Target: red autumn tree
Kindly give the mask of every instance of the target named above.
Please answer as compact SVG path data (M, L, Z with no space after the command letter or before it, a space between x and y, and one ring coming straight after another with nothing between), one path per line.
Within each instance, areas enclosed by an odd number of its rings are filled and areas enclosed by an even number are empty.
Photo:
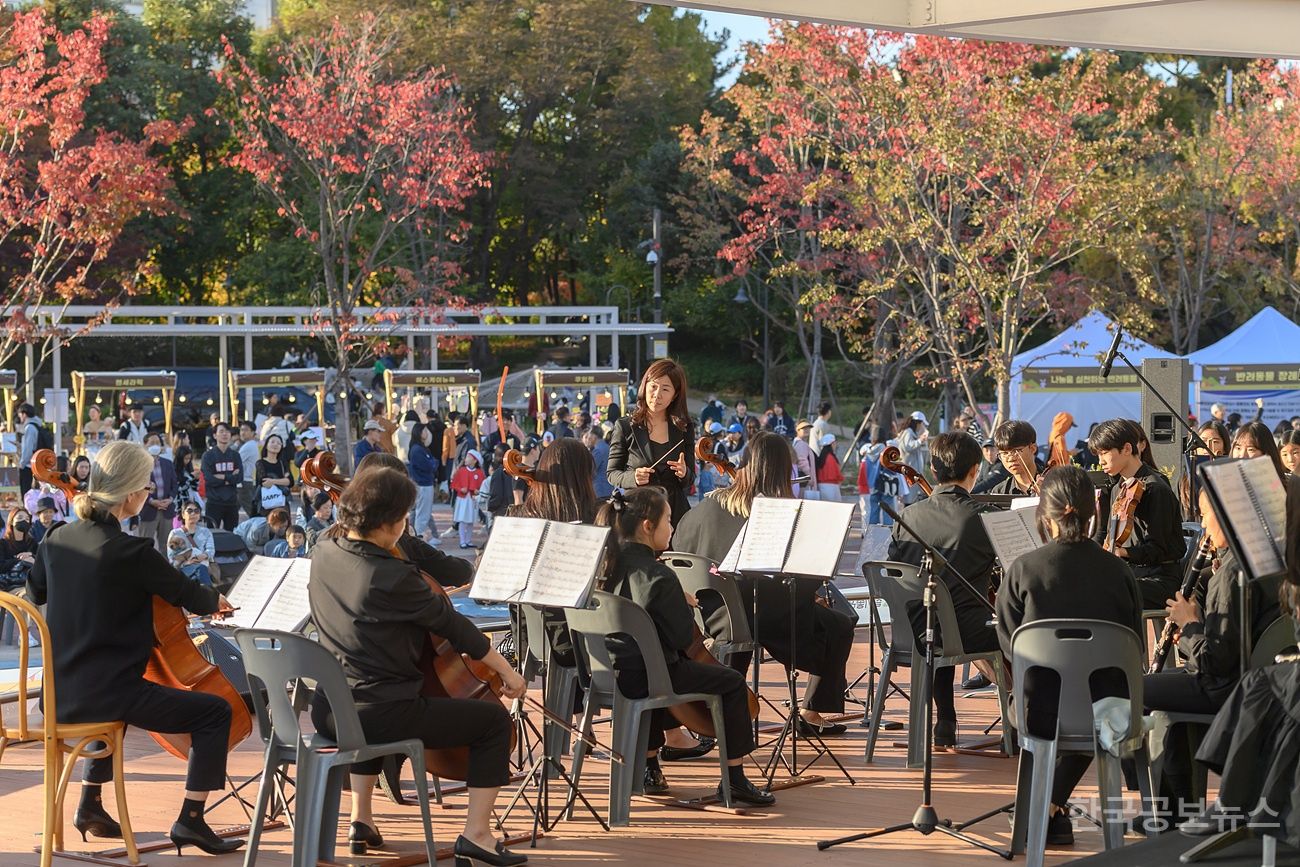
M485 182L486 158L471 146L471 118L456 94L451 79L438 68L405 73L395 69L398 28L392 22L366 15L348 25L336 20L325 34L298 38L271 51L271 70L266 75L232 48L227 47L227 67L215 73L237 98L230 124L240 149L230 161L250 174L317 256L318 332L334 354L340 382L344 384L392 330L383 309L423 304L436 310L453 300L449 290L457 278L452 247L459 242L466 227L456 215L473 190ZM339 403L338 444L345 456L349 451L348 399ZM363 307L382 308L365 323L357 313ZM412 249L422 250L418 261L411 261Z
M104 304L106 309L135 290L147 263L116 250L126 225L143 214L162 214L169 209L170 176L153 154L153 148L173 142L179 131L175 124L159 122L148 125L139 141L85 126L84 106L90 90L105 79L104 47L110 31L110 20L98 15L67 33L58 33L42 9L14 14L0 33L0 285L4 286L2 317L6 326L0 336L0 367L26 346L36 346L39 367L56 344L77 335L28 315L32 308L44 305L63 307L76 302Z

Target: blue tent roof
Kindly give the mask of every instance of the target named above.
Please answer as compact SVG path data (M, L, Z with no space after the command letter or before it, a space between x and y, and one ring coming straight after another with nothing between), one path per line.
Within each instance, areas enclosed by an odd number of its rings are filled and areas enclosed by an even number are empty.
M1099 364L1113 339L1113 320L1099 311L1093 311L1059 334L1037 347L1024 351L1014 358L1011 370L1012 376L1019 376L1026 367L1072 367ZM1121 348L1125 355L1136 364L1146 358L1171 357L1171 354L1126 333L1121 343Z
M1300 326L1269 305L1235 330L1217 342L1189 355L1189 360L1195 365L1252 364L1300 364Z

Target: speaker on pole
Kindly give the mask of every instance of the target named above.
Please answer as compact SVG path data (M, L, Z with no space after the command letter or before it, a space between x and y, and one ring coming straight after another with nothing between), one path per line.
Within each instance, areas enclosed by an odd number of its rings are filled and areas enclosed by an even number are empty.
M1149 438L1153 457L1157 466L1169 472L1172 481L1177 482L1183 471L1183 451L1185 431L1179 419L1170 413L1154 393L1158 392L1174 408L1187 412L1192 376L1190 363L1183 359L1164 358L1160 359L1145 359L1142 363L1142 373L1151 386L1143 385L1141 403L1141 422Z

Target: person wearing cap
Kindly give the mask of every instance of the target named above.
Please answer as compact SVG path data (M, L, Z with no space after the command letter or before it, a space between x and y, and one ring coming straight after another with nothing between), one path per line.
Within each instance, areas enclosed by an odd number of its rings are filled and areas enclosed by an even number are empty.
M795 473L797 477L805 477L810 481L795 485L795 496L807 499L819 499L819 494L817 482L815 461L817 450L813 445L811 438L814 427L813 423L806 420L800 420L796 426L796 435L792 444L795 461Z
M46 534L57 526L61 526L64 522L58 519L57 506L53 496L43 496L37 499L35 509L35 522L31 528L31 534L34 542L39 544Z
M728 460L735 466L739 466L743 458L746 446L746 440L743 426L737 422L733 422L727 427L725 435L719 442L718 447L720 455Z
M843 480L843 476L835 450L836 436L827 432L819 442L820 450L815 458L816 478L816 486L821 500L836 502L841 500L840 486Z
M978 494L987 493L994 487L1002 483L1009 475L1005 467L1000 461L995 441L992 437L986 437L981 444L983 460L977 482L971 493Z
M467 451L463 464L454 472L450 486L455 499L453 511L453 520L457 525L461 549L473 548L472 535L475 523L478 519L478 509L476 499L480 487L486 477L482 468L482 455L477 449L472 448Z
M384 451L381 444L384 432L383 426L374 419L370 419L364 425L362 438L355 444L353 452L353 467L357 466L365 456L374 452Z
M127 420L123 422L118 431L118 439L137 443L143 445L148 431L148 426L144 421L144 407L138 403L133 403L129 408Z
M978 441L985 440L985 435L976 411L972 406L967 405L962 410L954 426L954 430L964 430Z
M902 462L911 467L923 476L929 468L930 459L928 421L926 415L920 411L914 411L899 434L898 439ZM922 493L918 484L909 494L909 502L914 502Z

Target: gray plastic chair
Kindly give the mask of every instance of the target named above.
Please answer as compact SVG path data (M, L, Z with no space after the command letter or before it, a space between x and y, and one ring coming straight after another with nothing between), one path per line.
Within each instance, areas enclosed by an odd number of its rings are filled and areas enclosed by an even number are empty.
M338 828L339 798L351 764L396 753L408 757L414 770L430 865L437 860L432 830L423 744L418 738L383 744L367 744L341 664L328 650L300 635L271 630L241 629L235 632L254 697L264 692L269 704L254 703L260 715L269 714L272 736L267 749L266 766L274 767L279 747L291 748L295 751L297 820L293 825L293 867L316 867L318 860L332 860L332 851ZM300 710L291 702L287 687L305 678L313 681L329 703L338 739L332 741L320 733L304 734L299 721ZM259 790L246 859L253 859L270 796L270 783L264 774Z
M884 706L890 692L892 674L898 669L913 666L915 643L910 626L903 610L902 628L894 628L898 613L886 598L886 604L889 609L891 637L886 639L883 624L878 615L878 609L873 605L870 613L874 637L883 654L874 698L871 705L869 718L863 722L869 728L865 759L870 764L874 759L874 751L879 733ZM885 574L896 581L910 574L914 581L918 569L908 564L883 561L862 563L862 573L873 595L885 597L881 589Z
M1027 852L1026 867L1040 867L1043 863L1051 789L1057 756L1067 753L1085 753L1095 757L1099 790L1102 798L1105 849L1122 847L1125 828L1122 812L1122 775L1119 758L1100 746L1095 732L1089 679L1095 670L1120 669L1126 679L1130 698L1129 738L1120 745L1122 757L1135 759L1143 805L1151 805L1151 775L1142 721L1143 657L1141 642L1131 629L1111 622L1081 619L1048 619L1026 624L1016 630L1012 639L1013 678L1017 715L1022 721L1029 715L1024 690L1027 673L1033 669L1056 671L1060 681L1056 737L1046 739L1025 731L1023 724L1019 733L1021 748L1012 836L1012 853Z
M884 598L890 610L892 624L890 650L882 672L873 714L876 719L868 734L867 761L872 761L881 708L891 666L895 664L894 651L902 651L911 663L911 699L909 703L908 768L921 768L924 760L924 728L927 709L917 697L927 694L923 682L925 673L924 648L917 645L908 616L909 603L920 604L925 586L916 567L902 562L864 563L864 574L874 591ZM943 581L936 581L935 615L943 646L935 647L935 668L988 659L994 674L1003 729L1002 738L1004 753L1014 755L1015 743L1008 717L1008 693L1005 681L1003 657L999 650L968 653L964 648L951 596Z
M596 591L587 609L564 609L570 630L587 651L577 656L590 683L580 729L583 733L574 750L572 780L577 788L595 713L599 707L612 707L612 749L623 757L625 762L611 761L609 792L609 826L618 827L629 825L631 795L642 790L651 711L700 700L709 708L716 731L723 803L731 807L727 749L720 696L703 693L674 693L658 634L650 615L636 603L611 593ZM649 694L642 698L628 698L618 690L612 659L604 640L611 635L625 635L635 643L645 664ZM571 812L574 794L571 789L568 806Z
M699 598L702 594L716 594L721 600L727 614L731 639L726 642L715 642L710 649L714 656L727 665L734 654L756 651L757 645L753 638L743 599L738 585L731 577L720 575L713 571L715 564L710 559L691 553L667 551L659 559L673 570L685 590Z
M1150 737L1152 764L1156 780L1162 776L1166 757L1163 748L1168 730L1177 725L1188 725L1187 742L1190 752L1194 757L1216 714L1185 713L1156 710L1148 713L1154 724ZM1283 614L1274 620L1261 634L1252 649L1249 669L1256 669L1274 664L1274 657L1285 648L1295 644L1295 623L1291 615ZM1204 799L1207 793L1208 769L1199 762L1193 762L1192 791L1193 799Z
M564 666L557 663L546 644L547 638L542 609L532 605L520 604L527 640L525 649L527 654L524 658L524 677L529 682L546 670L544 706L561 719L571 719L578 686L578 669L574 666ZM543 720L543 743L545 755L559 764L562 756L569 751L569 732L548 718ZM560 775L554 766L547 766L546 773L550 779L557 779Z

